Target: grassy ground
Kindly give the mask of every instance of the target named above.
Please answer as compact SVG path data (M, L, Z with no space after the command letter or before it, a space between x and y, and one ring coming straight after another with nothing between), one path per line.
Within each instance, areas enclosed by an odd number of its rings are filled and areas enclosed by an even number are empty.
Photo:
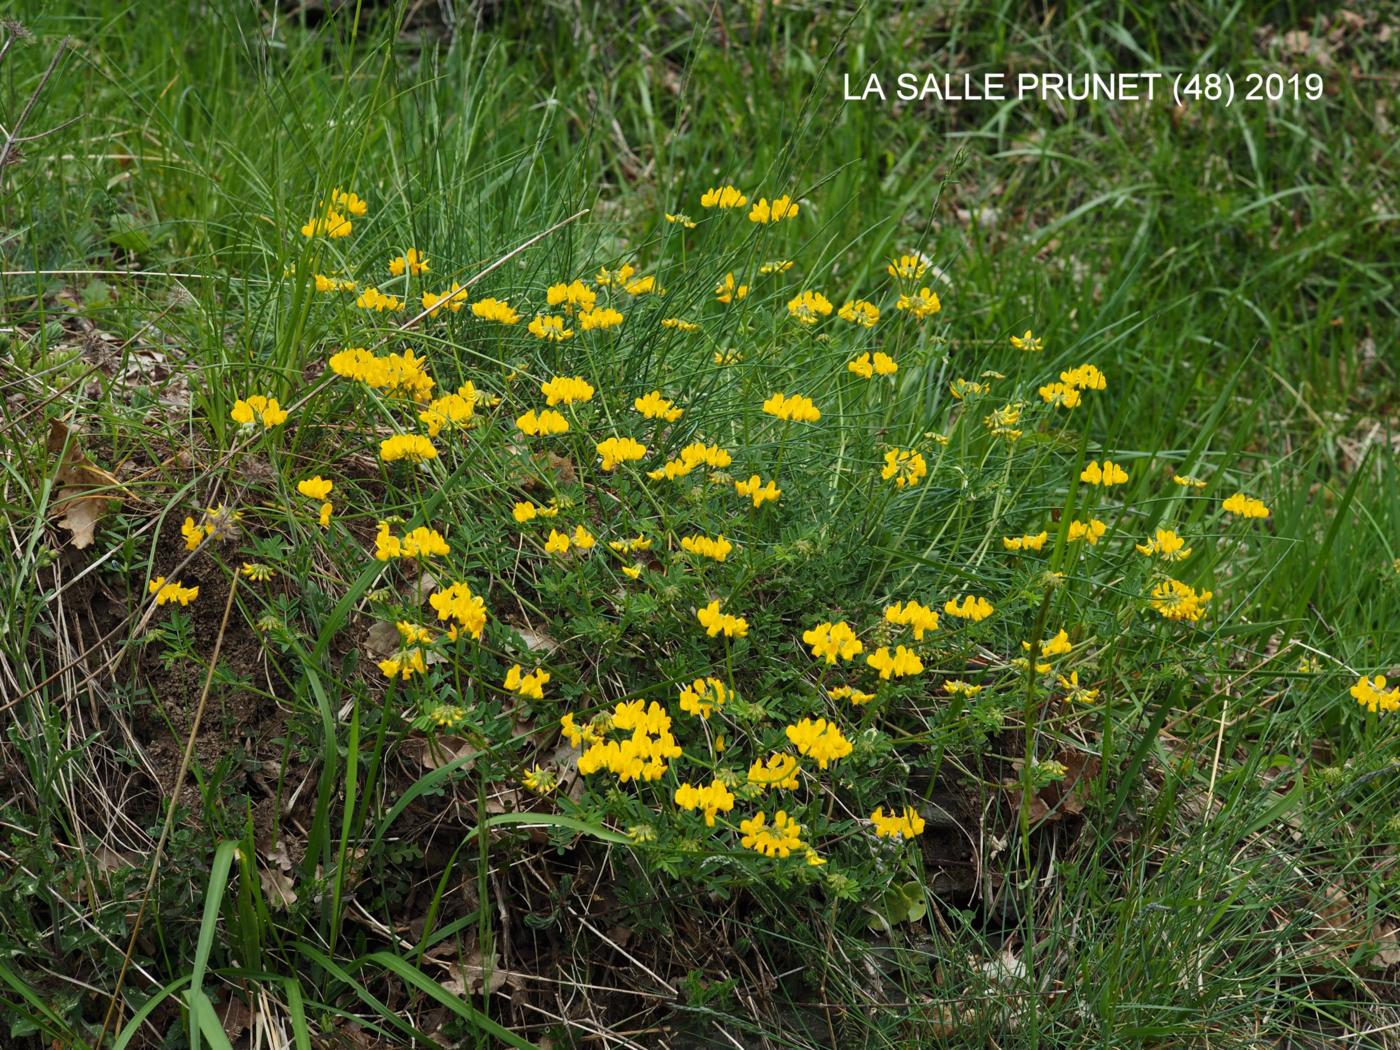
M240 5L19 4L0 71L7 134L29 136L3 180L3 588L0 975L4 1040L15 1046L1400 1046L1396 713L1369 713L1348 694L1360 676L1400 672L1394 102L1400 8L1315 12L1310 5L1002 6L655 5L632 14L555 4L252 13ZM840 77L909 70L1321 72L1324 98L1233 106L843 103ZM380 461L380 440L425 429L412 397L338 377L326 363L342 347L421 353L441 395L474 384L472 420L435 436L438 458L421 466ZM640 697L666 704L682 754L656 782L583 774L558 725ZM625 323L551 344L526 332L549 287L632 262L665 296L594 286ZM417 647L393 625L444 627L425 597L460 580L485 600L482 636L433 641L424 673L388 681L376 663ZM853 748L825 769L805 755L798 789L766 792L744 783L750 761L793 749L785 725L834 719ZM597 390L558 438L524 437L514 423L556 375L584 375ZM792 193L799 216L769 228L699 205L704 190L732 182L754 199ZM739 821L783 806L804 824L803 848L784 860L742 847ZM880 305L876 327L795 320L787 303L803 289ZM519 309L518 326L418 306L455 280ZM378 524L442 531L452 551L421 561L375 559ZM348 238L304 237L299 231L336 186L368 201ZM1213 596L1199 622L1166 620L1147 597L1167 574ZM724 446L731 466L658 482L645 474L693 440ZM1038 388L1089 362L1108 377L1072 411L1044 404ZM865 651L829 667L800 638L818 623L846 620ZM675 805L674 788L716 779L736 796L713 827ZM401 313L358 309L354 293L315 291L315 274L353 279L409 300ZM881 682L864 657L903 643L921 655L923 674ZM926 825L910 842L874 837L868 814L911 805ZM707 638L694 613L715 598L750 624L747 638ZM708 676L732 695L708 720L681 711L679 691ZM943 614L920 643L881 610L915 598ZM231 414L252 393L278 397L290 418L266 431ZM784 423L759 408L776 391L812 397L821 420ZM1169 565L1135 551L1158 527L1179 530L1193 554ZM928 474L902 489L880 475L887 451L922 454ZM613 434L639 439L646 458L605 471L594 444ZM1073 646L1041 674L1020 644L1063 630ZM656 388L685 410L678 422L643 419L631 402ZM845 363L879 349L900 364L896 377L861 380ZM240 513L188 548L180 526L217 506ZM971 592L996 605L983 623L957 621L943 602ZM1130 477L1113 490L1079 481L1084 466L1111 457ZM537 699L501 685L515 663L551 674ZM147 596L157 576L200 588L187 608ZM735 544L722 564L680 550L697 533ZM783 496L757 509L732 486L757 473ZM1269 517L1244 520L1221 507L1238 490L1265 501ZM895 303L924 285L943 309L918 321ZM933 265L919 280L888 276L889 260L916 251ZM561 557L543 546L553 528L600 541ZM328 527L298 481L333 479ZM417 246L432 271L392 277L385 264ZM1001 539L1045 530L1042 553L1008 553ZM1106 524L1100 544L1072 541L1071 520ZM518 502L558 508L558 517L517 523ZM719 303L714 288L730 272L750 293ZM830 695L845 682L877 694L864 706ZM653 547L621 557L606 541L636 535ZM521 782L532 768L560 782L541 794ZM1010 345L1028 327L1045 343L1037 354Z

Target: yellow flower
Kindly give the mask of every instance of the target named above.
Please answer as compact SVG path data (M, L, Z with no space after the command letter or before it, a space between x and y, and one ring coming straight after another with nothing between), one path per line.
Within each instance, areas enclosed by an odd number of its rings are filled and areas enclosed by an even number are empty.
M508 301L491 298L485 298L470 305L473 315L480 319L507 325L515 325L520 319L520 315L509 305Z
M939 616L936 611L913 600L902 603L896 603L884 608L884 616L887 622L898 625L911 627L915 641L921 641L927 631L936 631L939 626Z
M590 531L584 526L580 524L576 526L572 538L573 545L580 550L589 550L596 546L596 539Z
M826 770L829 764L850 754L853 748L851 743L843 735L838 727L824 718L816 719L804 718L797 723L787 726L785 732L788 739L801 754L816 760L821 770Z
M392 680L399 679L406 681L411 679L416 674L426 674L426 662L422 650L416 648L403 651L397 657L387 658L378 662L378 666L385 677Z
M920 453L914 450L905 450L891 449L885 453L881 477L885 480L893 480L898 488L917 486L922 478L928 474L926 462Z
M671 721L664 709L654 701L644 708L645 700L615 704L611 721L613 729L632 733L631 737L620 740L602 740L591 745L578 759L579 773L586 776L601 770L612 772L624 783L630 780L656 781L666 773L668 759L678 757L682 752L671 732Z
M891 261L887 267L887 273L893 278L901 280L916 281L922 278L927 270L928 264L921 256L905 254Z
M846 621L821 623L803 633L802 641L809 646L814 657L825 660L828 665L834 665L839 660L851 660L863 650L863 644Z
M546 795L553 791L558 785L558 774L554 771L537 766L522 773L521 781L522 785L533 792L540 795Z
M333 505L329 502L323 502L319 509L318 519L319 525L323 528L328 528L333 511Z
M624 554L640 551L651 550L653 540L641 535L632 538L616 540L610 540L608 545L613 551Z
M780 274L789 271L794 265L793 260L772 260L764 262L760 265L759 270L760 275L767 275Z
M877 837L909 839L921 835L925 828L925 821L913 807L906 806L901 813L885 815L883 807L879 807L870 815Z
M955 399L962 400L968 396L975 396L987 393L990 389L988 384L970 380L959 377L950 384L950 392Z
M664 318L660 323L662 327L673 329L687 333L700 331L701 325L676 317Z
M550 681L551 675L541 667L525 675L522 667L517 663L510 668L503 683L506 690L530 699L544 700L543 686Z
M633 438L613 436L595 444L595 448L602 461L602 470L611 472L622 463L640 460L648 453L646 447Z
M583 403L591 400L595 392L595 388L580 376L568 377L559 376L541 384L541 391L546 397L548 405Z
M1206 614L1206 605L1212 598L1212 592L1206 591L1197 592L1189 585L1177 580L1169 578L1155 585L1151 593L1151 606L1167 620L1197 622Z
M714 826L716 813L732 811L736 797L716 778L708 786L696 787L688 783L683 783L676 788L673 795L674 803L686 810L699 810L703 813L706 825L710 827Z
M713 363L717 366L724 367L736 364L743 361L744 357L743 353L735 349L731 348L725 351L715 351L713 355Z
M1207 483L1205 480L1189 475L1173 474L1172 481L1179 486L1199 489L1205 488Z
M847 367L848 371L864 379L872 379L875 375L886 376L895 374L898 370L898 365L890 356L882 352L871 353L867 352L848 362Z
M413 558L440 555L444 556L450 553L450 547L440 533L433 529L422 526L415 528L401 538L393 536L388 522L379 521L376 537L376 558L382 562L395 558Z
M353 224L342 213L328 207L320 217L314 217L301 227L302 235L309 238L317 236L324 236L332 238L339 238L347 236L352 232Z
M357 287L356 282L352 280L332 277L320 274L314 274L315 289L319 293L328 293L348 291L354 291Z
M680 544L683 550L709 558L718 562L725 562L734 545L721 534L714 539L701 535L690 535L682 538Z
M1090 485L1107 487L1128 482L1129 475L1122 467L1110 460L1105 459L1101 468L1097 460L1091 460L1081 473L1080 480Z
M265 429L284 423L288 417L288 413L280 407L277 399L258 395L252 395L245 399L237 399L230 414L233 421L244 426L252 425L259 421Z
M566 433L570 427L568 420L560 413L554 410L547 409L537 412L531 409L516 419L516 427L528 436L551 436Z
M624 319L623 315L617 310L607 307L600 307L592 309L581 311L579 315L580 328L584 331L597 330L604 330L621 325Z
M1084 539L1091 545L1096 545L1106 532L1106 524L1098 519L1090 519L1089 521L1073 520L1068 525L1067 540L1072 543Z
M926 287L922 287L913 296L901 294L896 304L897 310L906 311L916 319L921 320L938 313L941 309L941 304L938 295Z
M420 402L427 402L436 383L426 369L424 359L417 357L411 349L406 349L400 354L374 355L362 348L350 348L338 352L329 359L330 368L338 375L362 382L375 389L383 389L393 393L403 393Z
M444 308L454 313L459 313L467 303L467 290L455 282L450 288L440 293L423 292L420 297L422 307L429 311L429 317L436 317Z
M878 321L880 317L880 309L872 303L862 299L848 300L838 311L838 317L843 320L869 328L873 327Z
M773 753L767 760L755 759L747 772L747 782L758 787L793 790L799 786L797 757L787 754Z
M656 419L661 419L667 422L674 422L683 416L683 410L675 405L671 400L665 398L659 390L654 390L642 397L635 398L633 403L635 411L647 418Z
M418 413L418 417L427 429L429 438L436 437L444 428L464 426L473 420L477 398L477 393L472 382L467 382L459 388L457 392L433 400L427 408Z
M348 213L356 217L364 217L367 213L367 203L354 192L345 191L338 187L332 191L331 200L332 205L343 209Z
M708 636L712 638L722 633L727 637L747 637L748 625L746 619L722 612L720 600L716 599L696 612L697 618L702 627L706 629Z
M766 501L776 501L781 495L781 491L773 480L769 480L766 484L762 483L759 475L753 474L747 481L739 480L734 482L736 493L740 496L751 498L754 508L759 508Z
M1027 352L1041 352L1044 348L1043 340L1035 336L1031 329L1027 329L1022 336L1010 336L1010 342L1013 348Z
M621 570L628 578L635 580L639 578L643 570L643 566L639 564L631 566L623 566Z
M920 674L924 669L922 662L916 653L902 645L898 645L892 655L887 647L882 646L867 657L867 664L879 673L881 680L889 680L893 677L904 677Z
M665 295L664 290L659 287L654 275L647 275L628 281L622 285L624 291L630 296L636 297L651 294Z
M810 398L800 395L789 396L782 393L775 393L762 403L762 411L783 420L803 422L817 422L822 415Z
M569 535L552 528L544 546L545 553L562 554L567 553L570 547Z
M951 696L962 695L969 698L975 696L983 690L984 686L974 685L960 679L954 679L943 682L943 690Z
M1065 630L1060 629L1053 638L1044 640L1040 643L1038 655L1043 658L1052 659L1057 656L1070 653L1073 647ZM1022 641L1022 648L1028 652L1032 649L1032 642ZM1038 667L1037 670L1043 673L1049 670L1049 665L1042 668Z
M403 309L403 301L396 296L384 294L374 287L366 287L356 299L356 307L377 312L391 311L396 312Z
M834 700L846 699L855 706L860 706L874 699L876 694L861 691L849 686L844 685L828 689L828 696Z
M690 685L683 687L679 694L679 705L682 711L707 720L715 708L724 706L730 694L723 683L715 677L696 678Z
M538 339L554 342L561 342L570 339L574 334L573 330L565 327L563 317L556 315L545 315L537 314L527 327L529 332Z
M311 478L300 481L297 485L297 491L302 495L317 501L324 501L335 486L333 482L317 475Z
M686 229L692 229L696 228L696 224L689 216L682 213L677 214L667 213L663 213L666 221L672 224L676 224Z
M1081 404L1081 395L1079 389L1059 382L1041 386L1038 390L1039 394L1046 403L1071 410Z
M474 595L466 582L455 582L446 588L437 591L429 597L429 604L436 612L440 620L451 620L456 621L448 633L454 641L460 632L470 633L477 641L481 638L487 617L484 601L479 595Z
M1101 391L1106 389L1106 377L1097 367L1091 364L1085 364L1060 373L1060 381L1070 387L1083 390L1094 390Z
M1042 531L1037 534L1029 534L1018 537L1003 537L1003 547L1009 551L1019 551L1024 550L1040 552L1048 539L1048 531Z
M547 304L552 308L562 306L566 313L585 312L593 309L596 304L596 294L580 280L575 280L569 283L560 283L550 286L546 292Z
M184 587L176 581L166 582L165 577L157 577L148 584L149 593L156 596L156 602L158 606L173 602L177 603L182 606L187 606L198 597L199 586L189 587Z
M994 607L987 599L969 594L963 596L961 603L956 599L950 599L945 603L944 610L946 614L962 619L968 619L974 622L979 622L991 616L995 612Z
M1270 510L1263 502L1238 492L1223 500L1222 506L1225 511L1233 515L1248 518L1264 519L1270 517Z
M789 817L783 809L775 813L772 825L768 825L765 811L760 811L752 818L740 822L741 845L769 857L787 858L795 851L806 850L801 838L803 827Z
M709 209L713 208L728 209L743 208L748 202L747 197L739 190L730 184L719 188L710 188L701 197L700 203L703 208Z
M181 531L187 550L192 551L197 550L210 530L206 530L202 525L197 525L192 517L187 516L182 524Z
M1392 687L1387 690L1387 678L1383 675L1378 675L1373 678L1362 675L1349 691L1351 696L1371 713L1400 711L1400 688Z
M788 302L787 308L790 315L804 325L814 325L823 317L830 316L833 308L829 300L819 292L807 290L800 293Z
M405 460L412 462L420 462L436 458L438 454L436 448L428 438L423 435L396 435L383 440L380 445L380 458L386 462Z
M391 274L395 276L402 276L407 268L410 275L415 276L428 272L430 268L426 258L417 248L410 248L405 255L398 256L390 260L388 267Z
M1066 699L1072 702L1094 703L1097 699L1099 690L1079 686L1078 670L1072 672L1068 678L1062 675L1057 677L1060 687L1066 690L1067 694Z
M771 206L767 198L760 198L753 206L748 215L749 220L757 224L773 224L788 219L795 218L800 208L787 194L773 200Z
M263 563L243 562L239 573L247 578L256 582L265 582L271 579L275 574L274 570L269 566Z
M1134 545L1137 551L1147 556L1159 556L1162 560L1171 562L1184 560L1192 553L1192 549L1185 546L1185 541L1173 530L1159 528L1146 543Z
M749 290L747 284L737 284L734 273L728 272L715 289L715 298L721 303L726 304L746 298Z
M731 454L726 450L718 446L695 442L684 447L679 455L656 469L648 472L648 477L654 480L673 480L687 475L702 465L717 470L725 469L732 464Z

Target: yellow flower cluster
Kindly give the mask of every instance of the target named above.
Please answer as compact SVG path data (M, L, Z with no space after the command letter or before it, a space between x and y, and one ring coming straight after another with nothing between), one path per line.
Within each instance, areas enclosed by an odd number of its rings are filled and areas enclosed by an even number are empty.
M1121 466L1105 458L1101 468L1098 460L1091 460L1081 473L1080 480L1090 485L1108 487L1125 483L1129 480L1129 475Z
M654 701L644 708L645 700L616 703L611 720L611 729L632 734L621 740L602 740L592 744L578 759L579 774L587 776L602 770L613 773L622 784L633 780L656 781L667 771L669 760L680 756L682 751L671 732L671 719L662 706Z
M701 196L700 203L703 208L735 209L744 207L748 202L746 195L732 185L727 185L717 188L710 188Z
M623 323L624 317L619 311L609 307L600 307L581 312L579 316L580 326L582 331L599 330L604 330L619 326Z
M380 521L377 528L375 557L381 561L402 558L423 558L450 555L450 547L442 535L432 528L421 526L415 528L401 537L393 536L389 522Z
M897 625L910 627L916 641L921 641L927 631L936 631L939 626L939 616L936 611L913 600L902 603L896 603L884 608L884 616L887 622Z
M571 428L568 420L558 411L547 409L538 411L528 410L517 418L515 422L518 429L530 436L551 436L566 433Z
M944 606L944 612L953 617L979 622L991 616L994 612L994 606L985 598L968 594L963 596L961 603L956 599L949 599Z
M889 263L887 267L887 273L894 279L907 281L916 281L921 279L927 271L928 263L920 256L906 254L900 256Z
M380 458L385 462L393 462L403 460L416 463L437 458L438 452L430 439L422 435L409 434L407 435L395 435L382 441L380 445Z
M667 422L674 422L681 418L684 410L675 406L674 402L664 397L659 390L654 390L643 396L635 398L633 404L635 410L646 418L663 420Z
M684 536L679 543L684 551L702 556L722 563L726 561L733 548L733 544L722 535L712 538L700 534Z
M850 754L853 747L838 726L824 718L815 719L803 718L797 723L787 726L785 732L788 739L802 755L814 759L821 770L826 770L829 764Z
M866 661L869 666L878 672L881 679L887 681L892 678L913 676L922 673L924 665L916 653L902 645L897 645L892 655L888 647L882 646L868 656Z
M585 403L591 400L595 393L595 388L580 376L567 377L559 376L542 383L540 388L546 399L546 403L552 407L559 404Z
M804 325L814 325L822 318L831 315L833 307L829 300L819 292L804 290L787 303L789 315Z
M802 422L816 422L821 418L821 414L811 399L802 395L786 395L782 393L775 393L763 402L762 409L765 413L784 420Z
M910 449L905 450L891 449L885 453L881 477L885 480L893 480L897 488L914 487L927 475L927 465L925 459L918 451Z
M1223 500L1222 507L1227 513L1244 518L1263 519L1270 517L1270 510L1262 501L1238 492Z
M1067 532L1067 538L1068 542L1086 541L1091 545L1096 545L1106 532L1106 524L1098 519L1092 517L1089 521L1076 520L1070 520Z
M297 492L306 497L321 503L319 511L319 523L322 528L328 527L333 510L333 505L328 501L328 497L334 486L332 481L323 478L318 475L301 481L297 485Z
M771 203L765 198L760 198L753 206L748 215L750 221L759 224L771 224L796 217L800 208L787 194L774 199Z
M1017 537L1003 537L1003 548L1008 551L1042 551L1048 539L1048 532L1044 530L1036 534L1028 534Z
M655 470L649 471L647 476L653 480L673 480L687 475L702 465L715 470L725 469L732 464L732 456L728 451L718 446L695 442L684 447L678 455Z
M157 606L173 602L177 603L182 606L187 606L198 597L199 586L187 587L182 586L178 581L167 582L165 577L161 576L150 581L148 588L150 594L155 595Z
M474 384L467 382L460 386L456 392L433 400L426 408L418 413L419 420L424 424L428 432L428 437L436 437L444 428L465 426L473 419L478 398Z
M738 284L734 274L731 272L726 274L715 289L715 296L717 301L723 304L729 304L734 301L746 298L749 290L747 284Z
M678 699L681 710L707 720L716 708L724 706L730 694L723 682L714 677L696 678L690 685L681 688Z
M877 837L909 839L920 835L925 829L925 821L913 807L906 806L901 813L885 815L883 807L877 808L870 816Z
M941 310L941 304L938 295L926 287L922 287L913 295L901 294L896 304L897 309L908 313L917 320L922 320L935 314Z
M402 310L404 305L403 300L396 296L386 294L373 287L366 287L356 299L356 307L377 312L396 312Z
M561 342L572 338L574 334L573 330L565 326L563 317L556 315L549 315L537 314L527 327L529 333L539 339L552 342Z
M803 826L790 818L785 810L778 810L774 816L773 823L768 825L765 811L760 811L753 817L740 822L741 845L769 857L787 858L795 851L808 850L809 862L815 856L802 841Z
M872 379L875 375L886 376L895 374L898 370L898 365L890 356L882 352L871 353L867 352L850 361L847 366L848 371L864 379Z
M746 619L722 612L720 599L716 599L696 612L699 623L706 629L708 636L712 638L722 633L727 637L746 637L749 626Z
M471 304L471 311L474 316L482 320L490 321L506 325L515 325L520 319L520 315L509 305L508 301L488 297Z
M1361 676L1349 691L1351 696L1371 713L1383 712L1392 713L1400 710L1400 688L1394 687L1387 688L1387 678L1383 675L1377 675L1373 677Z
M363 348L348 348L330 356L329 366L337 375L364 383L369 387L393 394L402 394L420 402L427 402L431 397L435 382L427 370L425 359L415 355L411 349L406 349L400 354L375 355Z
M276 399L258 395L252 395L245 399L236 400L230 414L232 420L242 426L250 426L259 422L265 429L280 425L288 419L288 412L281 407Z
M725 785L716 779L704 787L696 787L688 783L682 783L675 789L673 797L675 804L688 811L699 810L703 813L706 825L710 828L714 826L716 812L729 812L733 809L735 798Z
M429 317L436 317L444 308L458 314L467 304L468 299L467 290L459 284L454 282L450 288L440 293L423 292L420 297L422 308L429 311Z
M1010 337L1010 343L1013 348L1027 352L1041 352L1044 348L1043 340L1033 334L1032 329L1028 329L1019 337L1014 335Z
M766 501L776 501L781 495L781 491L773 480L763 483L759 475L755 474L746 480L736 480L734 483L737 496L751 498L754 509L758 508Z
M1135 545L1136 550L1146 556L1156 556L1165 561L1171 562L1184 560L1192 554L1192 549L1185 546L1185 540L1173 530L1158 528L1150 539L1145 543Z
M517 523L524 524L537 518L556 518L560 509L555 505L541 506L528 502L516 502L512 509L512 516Z
M797 758L789 754L773 753L767 760L755 759L747 772L747 783L762 788L794 790L799 786L797 773L799 766Z
M630 437L613 436L596 443L595 448L601 460L602 469L610 473L623 463L641 460L647 453L647 447Z
M1166 619L1174 621L1182 621L1197 622L1206 614L1206 605L1212 598L1212 592L1205 590L1198 593L1191 585L1169 578L1155 585L1151 592L1151 606Z
M874 304L864 299L848 300L838 311L838 317L842 320L868 328L873 327L879 320L881 314L879 308ZM877 355L893 365L892 360L882 353ZM888 373L881 370L880 374L890 374L895 370L891 368Z
M509 669L503 683L505 689L526 698L538 700L544 700L543 686L550 681L551 675L541 668L525 674L522 667L517 663Z
M810 647L812 655L816 658L825 660L828 665L834 665L840 660L850 661L863 650L863 645L850 625L845 621L823 622L803 633L802 640Z
M429 271L430 267L426 258L417 248L409 248L405 254L393 258L389 261L388 268L390 273L395 276L401 276L407 271L412 276L417 276Z
M861 691L850 686L843 685L828 689L828 696L834 700L846 699L855 706L859 706L869 702L875 698L875 694Z

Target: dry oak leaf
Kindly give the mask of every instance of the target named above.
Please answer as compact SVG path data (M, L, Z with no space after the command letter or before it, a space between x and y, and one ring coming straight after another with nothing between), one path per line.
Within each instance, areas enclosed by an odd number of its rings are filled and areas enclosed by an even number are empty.
M85 549L93 543L96 526L102 517L116 505L127 490L113 475L93 464L82 452L76 433L62 419L53 419L50 424L47 446L49 454L62 457L56 475L58 494L53 511L58 518L58 525L72 532L72 544L75 549Z

